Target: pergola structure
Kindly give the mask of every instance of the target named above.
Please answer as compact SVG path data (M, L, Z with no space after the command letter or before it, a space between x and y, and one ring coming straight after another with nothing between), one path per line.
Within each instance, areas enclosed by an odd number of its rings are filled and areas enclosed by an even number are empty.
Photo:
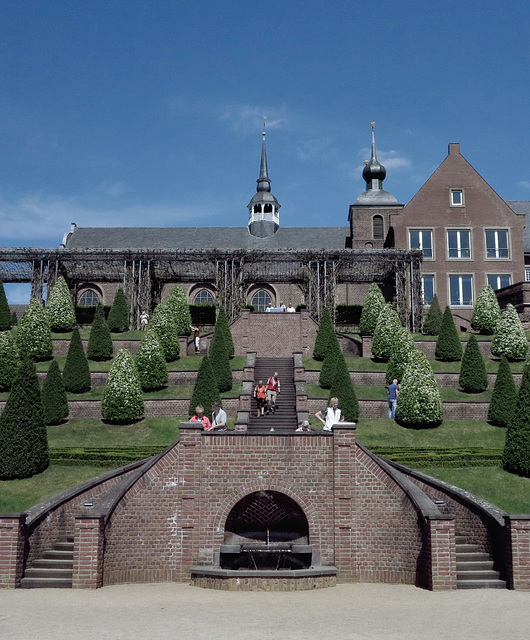
M89 282L111 282L120 284L128 297L133 324L137 321L142 308L151 308L159 302L163 285L196 282L211 283L218 291L217 304L224 308L230 319L237 317L246 300L245 295L250 285L262 283L294 283L302 289L310 314L318 320L323 307L334 309L337 285L375 282L392 287L397 310L403 321L415 332L421 329L421 252L401 250L367 250L345 249L340 250L288 249L155 249L78 249L0 248L0 280L6 283L31 282L31 296L42 298L45 292L50 290L59 275L64 277L75 298L79 285Z

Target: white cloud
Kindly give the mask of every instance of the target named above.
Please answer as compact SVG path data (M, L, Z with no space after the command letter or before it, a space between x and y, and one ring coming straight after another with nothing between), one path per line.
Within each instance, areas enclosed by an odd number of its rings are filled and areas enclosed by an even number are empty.
M304 139L300 144L298 148L298 156L301 161L309 161L320 158L330 159L328 158L336 153L336 148L333 146L334 142L333 138L326 136L321 136L321 137L309 139Z
M262 127L265 119L267 129L281 128L288 124L289 118L286 107L276 107L252 105L232 105L224 108L220 118L223 121L227 122L232 129L239 131L250 131L254 132Z
M377 149L377 158L382 165L388 170L411 169L413 164L408 159L403 156L400 156L397 151L393 150L388 151ZM360 157L364 160L369 160L371 156L371 148L366 147L359 150L358 155ZM364 164L357 166L353 173L356 175L364 169Z
M530 181L524 180L523 180L518 183L520 187L524 188L525 189L530 189Z

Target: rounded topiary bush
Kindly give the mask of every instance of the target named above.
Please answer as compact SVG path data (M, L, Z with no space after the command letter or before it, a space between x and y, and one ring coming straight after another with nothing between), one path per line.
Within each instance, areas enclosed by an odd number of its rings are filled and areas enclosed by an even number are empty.
M528 341L518 313L512 305L508 304L506 308L502 311L500 320L497 324L493 338L491 342L491 352L493 356L498 357L505 355L508 360L526 359L528 352Z
M436 344L435 355L436 359L447 362L454 361L460 361L462 358L462 347L450 308L446 306L443 316L441 329Z
M59 332L67 332L72 330L76 324L76 320L75 311L69 289L64 277L59 276L49 295L45 309L47 319L52 331Z
M45 470L49 464L49 457L47 437L41 393L37 378L35 364L26 357L19 368L12 389L0 418L0 479L6 480L28 478Z
M506 435L505 446L503 454L502 463L505 470L526 477L530 477L530 361L525 366L513 413Z
M517 390L509 364L505 356L503 355L500 362L493 390L487 418L490 423L502 427L507 427L510 423L513 413L517 397Z
M113 344L111 335L104 313L103 307L100 302L96 308L93 322L91 326L87 349L87 358L94 361L105 361L111 359L113 355Z
M57 361L54 359L51 363L42 388L42 396L45 424L48 425L57 425L64 421L69 415L69 409L66 391L64 385Z
M127 300L123 291L120 287L116 294L108 316L107 322L109 330L114 333L127 331L129 328L129 312Z
M475 304L471 320L471 327L478 332L489 335L493 334L501 316L501 313L497 297L492 287L487 283L482 289Z
M170 312L178 335L189 335L192 322L190 309L187 300L186 295L181 287L177 285L173 287L165 300L165 303Z
M415 428L429 428L439 426L443 419L443 406L437 384L431 367L426 357L422 352L415 350L410 357L404 373L399 394L397 406L396 421L403 426Z
M436 293L435 293L423 324L423 333L426 335L433 335L431 336L439 335L441 329L443 316Z
M112 362L107 378L103 393L101 408L103 419L109 422L119 424L126 424L136 421L144 415L144 404L142 391L137 370L132 355L125 349L121 349Z
M146 332L139 346L135 359L137 369L141 387L145 391L150 391L162 388L168 384L168 372L165 357L156 332L151 327Z
M66 391L74 393L83 393L90 390L91 386L91 377L89 367L77 326L73 331L69 347L63 372L63 381Z
M6 391L10 390L18 371L21 361L15 341L11 332L5 331L0 334L0 391Z
M212 411L212 404L215 402L221 403L221 399L214 373L208 356L204 356L198 371L196 380L189 406L189 415L193 415L195 411L196 406L201 405L204 409L204 414L210 418Z
M488 384L488 380L485 363L479 348L477 340L475 336L471 335L465 349L462 361L459 379L459 384L463 391L470 393L479 393L487 389Z
M367 296L363 306L359 323L359 333L362 335L373 336L379 316L386 303L378 283L372 283L369 288Z
M46 360L51 358L53 349L53 345L50 328L43 306L41 301L33 297L25 310L20 320L17 331L16 338L17 347L21 356L26 356L34 360Z
M150 320L150 326L157 334L167 362L171 362L179 358L180 348L179 338L176 326L173 319L173 315L165 302L161 302L155 309Z
M372 355L376 358L380 360L388 361L392 355L392 351L401 333L402 325L398 315L394 309L390 304L386 304L381 311L374 331L372 343Z
M322 312L318 330L315 341L313 353L313 358L318 361L324 360L326 353L330 337L335 332L330 312L328 308L324 308Z
M410 354L415 351L415 345L413 337L409 330L402 326L396 334L396 340L393 346L390 358L388 362L386 373L386 383L390 385L395 378L400 382L402 381L405 369L410 357Z

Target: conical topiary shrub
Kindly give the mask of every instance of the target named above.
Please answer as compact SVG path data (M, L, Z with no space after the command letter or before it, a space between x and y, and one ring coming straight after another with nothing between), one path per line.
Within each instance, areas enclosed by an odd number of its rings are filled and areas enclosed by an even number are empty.
M330 335L335 334L335 332L330 312L328 308L324 308L322 312L318 331L316 336L313 353L313 359L320 361L324 360L329 342Z
M6 391L10 390L17 374L21 362L15 341L11 332L8 331L0 333L0 391Z
M28 478L45 470L49 464L49 457L47 437L41 393L34 363L25 357L18 371L12 390L0 418L0 479L6 480Z
M165 300L165 303L170 311L178 335L189 335L192 322L190 309L187 300L186 295L179 285L173 287Z
M18 320L17 315L15 311L13 311L11 317L11 326L14 327L18 325Z
M442 320L442 326L436 344L435 355L436 359L447 362L452 361L460 361L462 358L462 347L450 308L447 305Z
M381 311L374 331L372 343L372 355L379 360L388 361L392 354L393 349L401 332L402 327L400 319L396 312L390 304L386 304Z
M50 329L43 306L40 300L33 298L25 310L20 320L17 331L16 338L17 347L21 356L26 356L36 361L50 359L52 355L53 345Z
M439 335L441 329L443 316L436 293L433 298L423 325L423 333L426 335L433 335L431 336Z
M337 361L341 354L340 346L336 336L333 332L329 338L328 347L322 365L319 378L319 384L322 388L329 389L331 388L334 380Z
M93 322L92 322L87 349L87 358L94 361L105 361L111 359L113 355L113 344L111 335L104 313L103 307L100 302L96 308Z
M150 327L156 332L165 356L167 362L175 361L179 358L180 348L179 338L176 326L173 319L173 314L166 304L162 301L155 309L150 320Z
M162 388L168 384L168 372L165 357L156 332L152 328L148 328L139 346L135 359L137 369L141 388L145 391L150 391Z
M380 288L377 283L372 283L369 288L367 296L361 313L361 317L359 323L359 333L362 335L373 336L380 313L385 305L385 300Z
M501 316L501 313L497 297L492 287L487 283L482 289L475 304L471 320L471 327L478 332L489 335L493 334Z
M220 329L223 333L224 341L228 356L231 360L234 356L235 352L235 348L227 316L223 309L219 309L219 312L217 317L216 328L218 324Z
M193 415L195 411L196 406L201 405L204 409L204 414L210 418L212 411L212 403L221 401L219 392L213 370L208 356L204 356L198 371L195 385L189 406L189 415Z
M109 330L114 333L127 331L129 328L129 313L127 300L122 288L119 288L116 294L108 316L107 322Z
M80 336L79 330L76 326L73 331L63 372L63 381L66 391L73 393L83 393L90 390L91 386L91 379L89 365L85 354Z
M431 366L423 352L416 350L411 354L403 376L397 406L396 421L402 426L414 428L429 428L439 426L443 419L443 406L437 384Z
M67 396L63 381L57 361L54 359L51 363L42 388L42 397L45 425L56 425L61 423L68 417L69 411Z
M465 349L462 361L459 379L459 384L463 391L470 393L479 393L485 390L488 385L488 379L484 360L481 353L475 336L471 335Z
M410 354L415 351L415 344L411 332L406 328L402 326L396 334L396 340L392 348L392 352L387 366L386 375L386 383L390 385L395 378L400 382L402 381L405 369L410 357Z
M224 392L230 390L233 384L231 367L225 342L225 335L221 326L216 324L211 340L208 354L211 366L215 376L219 392Z
M517 397L517 390L509 364L505 356L503 355L500 362L493 390L487 418L490 423L502 427L508 427L512 417Z
M114 359L109 370L102 398L101 409L103 420L117 424L128 424L142 417L144 413L144 401L137 370L132 355L125 349L121 349Z
M528 342L525 332L518 314L515 308L510 304L501 312L501 318L497 324L493 338L491 342L491 352L493 356L498 357L505 355L508 360L512 360L525 359L528 354Z
M512 473L526 477L530 477L530 361L525 366L513 414L507 431L502 461L504 469Z
M328 403L329 404L333 396L339 398L339 406L344 417L347 422L357 422L359 419L359 405L354 386L352 383L349 371L343 354L339 352L336 363L334 378L331 388Z
M51 290L46 304L45 311L48 322L52 331L57 332L68 332L72 330L76 324L76 320L75 311L69 289L64 277L60 276Z
M10 329L12 324L12 316L7 299L5 292L4 286L2 281L0 281L0 331L4 331Z

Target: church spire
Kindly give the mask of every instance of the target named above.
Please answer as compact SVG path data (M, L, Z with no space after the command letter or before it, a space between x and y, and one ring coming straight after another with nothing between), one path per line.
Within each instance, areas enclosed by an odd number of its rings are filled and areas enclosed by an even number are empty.
M257 191L247 206L249 210L249 220L248 225L249 231L252 235L264 238L274 235L279 227L279 211L280 205L274 196L271 192L267 161L266 144L265 117L262 135L262 145L260 169L260 174L257 180Z
M397 204L396 198L391 194L384 190L382 184L386 176L386 168L377 160L375 137L375 122L371 122L371 135L372 139L371 146L371 157L370 161L365 161L365 165L362 172L362 176L366 183L366 191L360 195L355 204L364 205L374 205Z

